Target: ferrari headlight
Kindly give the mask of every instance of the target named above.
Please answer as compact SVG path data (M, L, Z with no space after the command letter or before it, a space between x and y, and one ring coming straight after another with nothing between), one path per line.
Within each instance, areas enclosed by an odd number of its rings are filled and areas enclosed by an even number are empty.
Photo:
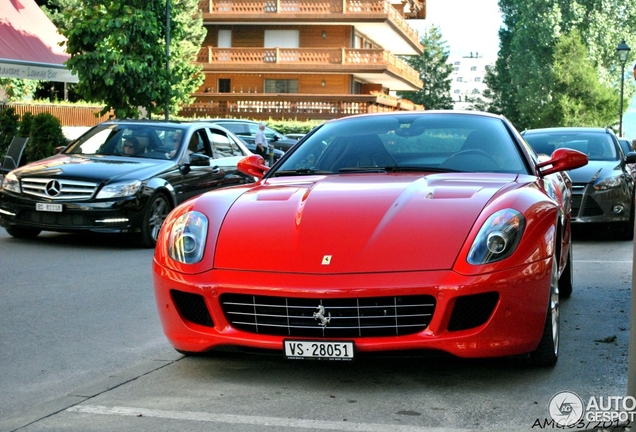
M617 187L621 184L622 180L622 176L613 176L615 177L610 177L597 180L594 185L595 190L605 190Z
M168 243L168 252L170 257L176 261L187 264L194 264L200 261L203 257L207 236L208 221L205 215L196 211L192 211L184 214L175 220L170 231Z
M7 173L2 181L1 185L2 189L16 193L20 193L20 186L19 181L15 175L16 174L14 174L10 172L8 173Z
M131 196L137 193L141 186L141 181L137 180L138 181L128 182L115 183L104 186L98 193L96 197L98 199L118 198L121 197Z
M481 228L470 249L467 260L469 264L478 265L493 262L506 258L515 250L522 236L525 225L525 217L519 212L512 209L505 209L497 212L490 216Z

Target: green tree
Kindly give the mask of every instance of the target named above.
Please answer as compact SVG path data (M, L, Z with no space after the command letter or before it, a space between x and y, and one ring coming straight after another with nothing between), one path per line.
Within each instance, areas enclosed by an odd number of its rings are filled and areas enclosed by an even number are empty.
M499 56L493 70L487 73L485 80L492 94L492 103L487 110L504 114L520 129L544 126L561 126L557 122L565 119L590 122L591 111L596 110L599 114L595 122L605 118L605 114L615 110L614 120L607 123L616 123L618 111L616 99L608 96L612 91L618 96L620 83L620 67L615 50L623 36L633 47L636 37L628 29L636 27L636 4L631 0L499 0L504 26L499 30L500 44ZM577 96L581 91L580 84L567 75L572 75L587 79L597 79L587 95L593 99ZM585 54L576 49L570 35L579 34ZM629 84L625 91L626 99L634 92ZM574 69L585 69L583 76Z
M406 60L413 68L419 72L420 78L424 83L424 88L417 92L398 92L398 95L410 100L418 104L424 105L426 109L452 109L453 105L453 101L450 94L451 84L452 65L447 63L449 55L449 50L446 42L442 40L442 34L438 27L432 26L424 32L421 38L421 42L425 48L422 55L409 57Z
M604 127L612 124L616 118L616 109L619 105L619 94L610 87L603 84L599 78L597 68L589 61L589 53L578 32L573 31L569 34L562 36L556 46L553 67L553 74L552 103L546 106L545 114L541 116L546 126L554 125L569 126L593 126Z
M37 2L46 4L41 4L41 8L58 29L58 31L69 29L71 26L72 15L65 13L65 11L77 10L81 5L81 0L51 0L44 2Z
M3 88L6 94L8 101L12 102L32 99L33 95L37 88L38 84L37 80L10 78L0 78L0 88Z
M71 56L66 65L76 73L79 79L76 90L85 100L106 103L101 115L113 110L117 118L137 118L140 113L139 107L144 107L151 113L161 113L168 103L172 112L182 105L191 103L191 94L202 84L204 77L199 66L193 64L205 35L197 0L171 0L169 71L166 67L167 61L165 45L166 37L166 0L88 0L71 6L63 13L69 17L70 26L60 31L68 38L66 50Z

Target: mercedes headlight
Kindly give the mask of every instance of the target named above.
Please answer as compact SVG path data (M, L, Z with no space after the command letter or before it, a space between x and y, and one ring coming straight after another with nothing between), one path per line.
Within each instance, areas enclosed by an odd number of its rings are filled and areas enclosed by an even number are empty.
M171 228L168 243L168 250L169 256L174 260L186 264L194 264L199 262L203 257L207 237L208 221L205 215L196 211L190 211L177 218Z
M125 182L109 184L103 187L99 192L96 197L98 199L103 199L116 198L130 196L135 195L141 187L141 181L137 180L132 182Z
M512 209L504 209L497 212L490 216L481 228L472 245L467 258L468 263L475 265L485 264L501 260L509 256L516 248L520 240L524 230L525 224L525 217L519 212Z
M8 172L4 177L1 184L2 189L19 194L20 192L20 184L18 178L12 172Z

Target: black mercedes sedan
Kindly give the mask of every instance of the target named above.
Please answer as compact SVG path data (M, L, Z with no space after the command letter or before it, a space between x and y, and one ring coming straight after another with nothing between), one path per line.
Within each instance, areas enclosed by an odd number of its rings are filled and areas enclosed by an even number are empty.
M102 123L92 128L55 155L26 165L9 172L2 180L0 188L0 224L10 235L20 238L33 238L43 231L69 232L88 231L108 233L137 233L142 246L154 247L161 226L168 213L181 202L212 189L254 182L253 178L239 172L237 168L238 161L251 153L237 136L220 126L203 122L163 122L144 120L114 120Z

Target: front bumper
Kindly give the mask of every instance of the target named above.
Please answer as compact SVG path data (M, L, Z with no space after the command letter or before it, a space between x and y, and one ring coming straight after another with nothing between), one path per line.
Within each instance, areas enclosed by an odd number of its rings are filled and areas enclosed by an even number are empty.
M354 340L356 352L416 350L431 350L442 351L461 357L494 357L524 354L535 350L541 338L547 309L550 283L551 259L520 267L478 276L463 276L451 271L334 275L275 274L217 270L195 275L181 274L165 268L155 261L153 265L156 302L164 331L172 346L181 351L202 352L225 346L274 350L282 353L284 339L313 340ZM408 298L417 298L419 303L426 303L423 314L430 313L430 320L416 323L414 331L405 330L403 318L396 318L396 331L391 334L353 327L339 337L337 331L327 333L309 309L305 322L313 333L299 333L291 326L276 330L271 326L252 325L258 318L245 309L243 317L237 318L236 310L230 311L228 304L235 299L253 299L261 317L268 316L267 305L259 303L278 299L278 305L307 304L315 308L320 304L333 313L327 331L338 322L338 304L351 303L366 305L382 302L394 297L396 305ZM378 306L385 309L375 310L376 318L392 314L395 309ZM422 297L433 302L421 302Z
M35 200L18 197L5 193L0 193L0 226L5 228L18 227L48 231L67 232L90 231L97 232L119 233L139 231L143 213L143 207L137 197L127 197L115 200L103 201L54 201L41 199ZM48 211L40 211L36 209L36 203L62 204L62 212Z
M632 192L627 186L604 190L595 190L592 184L573 184L572 215L572 222L577 224L582 223L600 223L623 222L629 222L631 214L633 210L632 199Z

